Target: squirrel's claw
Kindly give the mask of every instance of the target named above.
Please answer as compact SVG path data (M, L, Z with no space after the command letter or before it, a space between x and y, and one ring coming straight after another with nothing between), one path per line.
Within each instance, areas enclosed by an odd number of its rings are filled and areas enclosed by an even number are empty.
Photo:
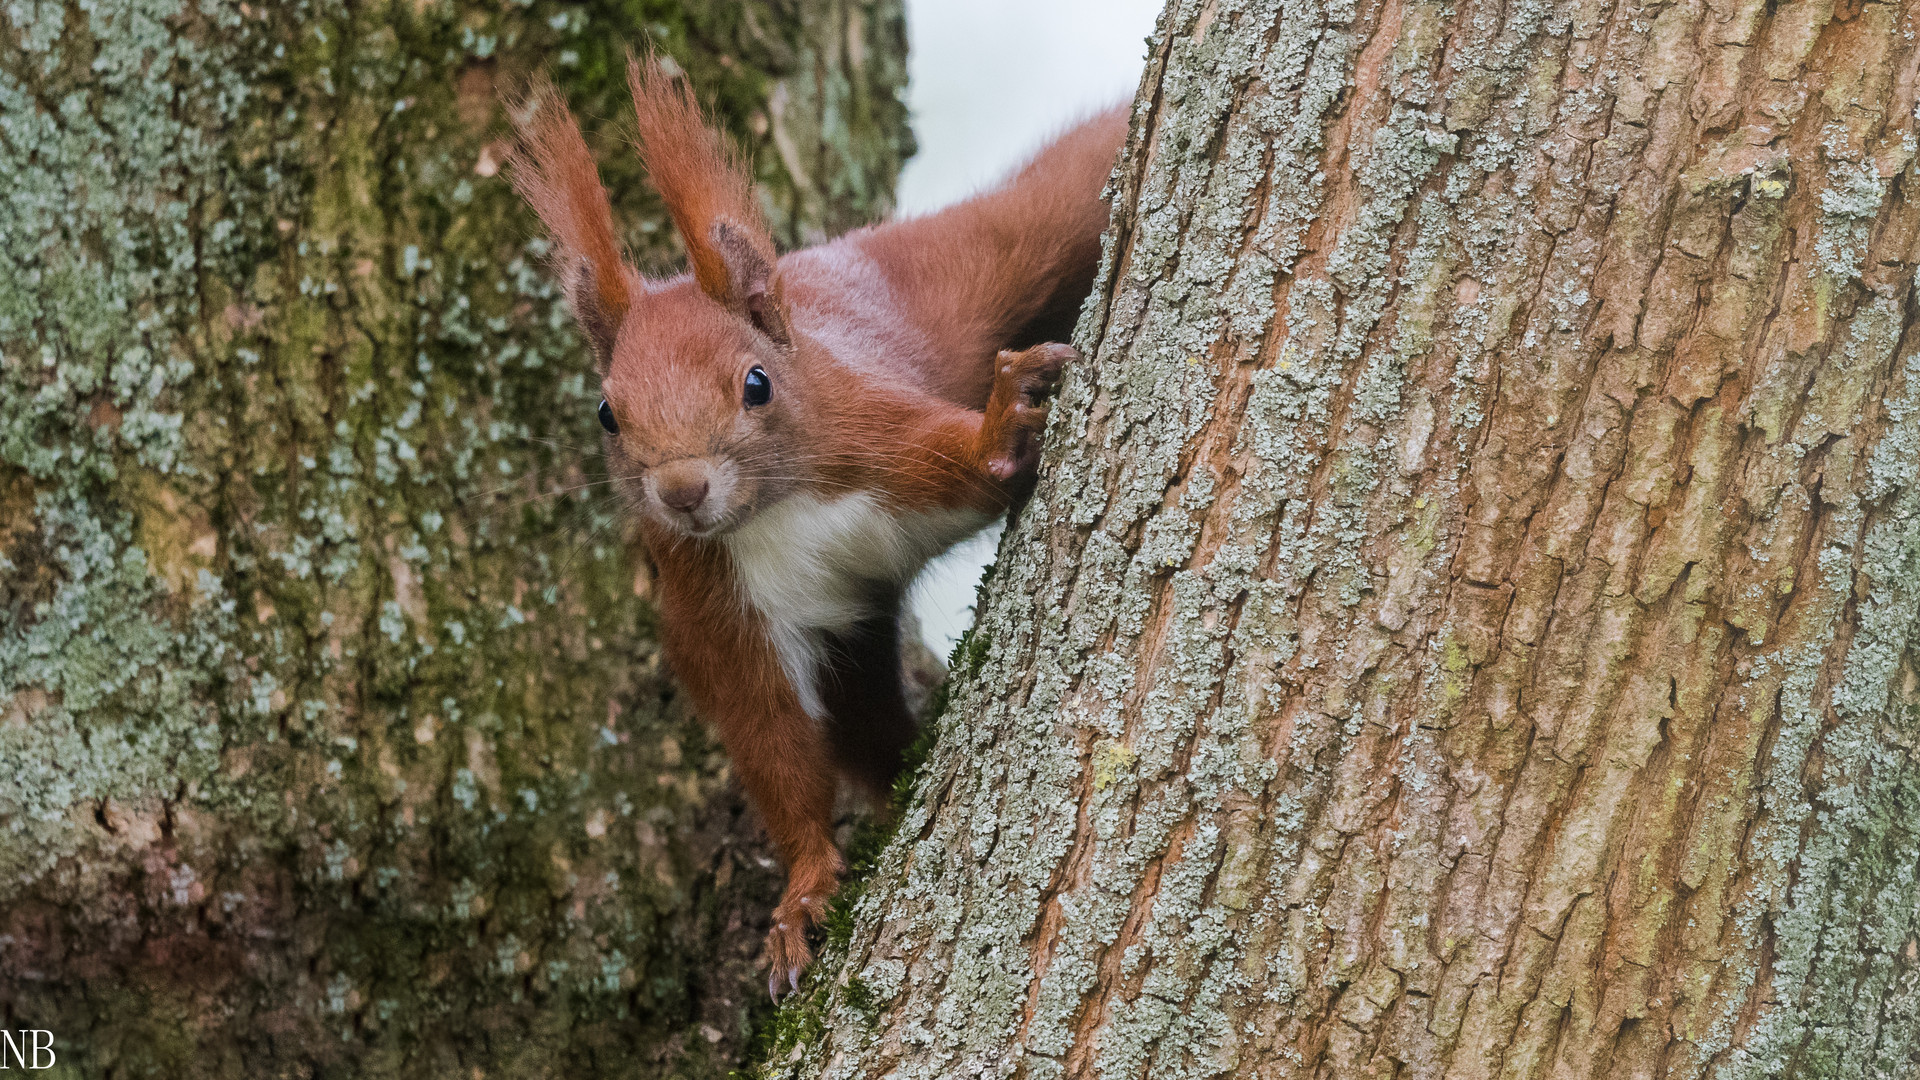
M781 977L781 969L777 965L769 971L768 991L773 1004L778 1005L783 997L780 987ZM803 969L799 965L786 968L786 979L788 986L786 993L790 995L798 992L800 975Z
M788 993L798 992L801 974L812 959L806 940L806 929L817 903L803 900L794 905L800 910L791 912L786 905L776 911L775 923L767 937L766 954L769 971L768 987L770 996L777 1005L782 995L781 984L784 975Z

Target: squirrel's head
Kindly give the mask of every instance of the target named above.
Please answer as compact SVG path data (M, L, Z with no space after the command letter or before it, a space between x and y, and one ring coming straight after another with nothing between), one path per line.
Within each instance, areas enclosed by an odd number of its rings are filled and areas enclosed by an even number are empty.
M609 465L643 514L676 533L695 537L717 535L741 524L757 509L776 501L803 480L809 455L800 436L809 404L789 346L708 297L693 280L684 277L656 286L643 286L643 298L623 324L602 379L601 425L607 430Z
M639 152L689 254L689 274L663 282L645 281L620 255L609 202L579 128L554 88L541 82L514 112L521 142L513 161L513 182L548 228L555 245L554 261L569 303L596 356L605 397L599 408L613 474L644 515L676 534L701 537L729 531L803 481L810 458L799 436L808 405L795 365L792 332L780 294L774 245L751 195L749 179L719 134L706 125L690 90L651 60L630 59L629 76L639 127Z

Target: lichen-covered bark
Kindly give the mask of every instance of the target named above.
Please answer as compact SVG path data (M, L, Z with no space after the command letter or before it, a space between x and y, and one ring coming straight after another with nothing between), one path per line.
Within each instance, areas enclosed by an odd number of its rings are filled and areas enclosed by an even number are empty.
M709 738L675 699L654 649L644 572L603 480L590 364L548 279L536 228L506 185L500 93L547 68L590 119L636 253L669 262L669 231L622 140L624 48L651 44L679 61L755 155L774 221L791 240L883 212L905 151L903 25L897 0L720 3L635 0L524 3L21 2L0 10L0 657L0 1028L49 1028L68 1076L722 1076L746 1040L755 948L778 878Z
M1916 7L1809 0L1456 0L1175 0L1160 22L1120 167L1107 265L1053 418L1039 491L1009 535L919 794L856 907L849 941L808 1002L818 1037L777 1046L768 1073L810 1077L1895 1077L1920 1067L1920 347L1912 334L1920 206L1899 195L1915 183Z

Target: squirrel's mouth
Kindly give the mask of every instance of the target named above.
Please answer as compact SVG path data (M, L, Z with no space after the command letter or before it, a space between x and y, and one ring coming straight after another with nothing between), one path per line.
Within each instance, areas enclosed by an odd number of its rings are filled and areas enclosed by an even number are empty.
M701 540L716 539L737 529L749 516L744 507L732 507L710 521L702 521L685 514L675 515L677 519L669 522L676 532L690 539Z

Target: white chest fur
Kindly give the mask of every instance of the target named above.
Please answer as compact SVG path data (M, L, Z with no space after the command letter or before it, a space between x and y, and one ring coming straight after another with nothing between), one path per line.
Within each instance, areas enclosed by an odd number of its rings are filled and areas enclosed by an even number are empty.
M758 512L750 522L724 537L745 599L765 618L781 665L807 713L820 719L825 713L816 682L824 632L845 631L870 614L877 585L905 586L933 556L984 526L991 518L973 510L891 513L872 492L860 492L828 500L800 494Z

